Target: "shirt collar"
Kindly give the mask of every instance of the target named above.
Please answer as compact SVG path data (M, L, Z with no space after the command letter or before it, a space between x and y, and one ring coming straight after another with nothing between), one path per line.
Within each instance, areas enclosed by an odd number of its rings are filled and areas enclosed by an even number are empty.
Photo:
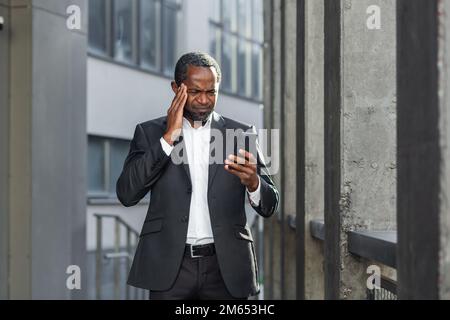
M190 123L189 120L184 117L183 118L183 128L185 129L200 130L209 129L211 126L213 111L208 117L205 124L202 126L196 129L193 128Z

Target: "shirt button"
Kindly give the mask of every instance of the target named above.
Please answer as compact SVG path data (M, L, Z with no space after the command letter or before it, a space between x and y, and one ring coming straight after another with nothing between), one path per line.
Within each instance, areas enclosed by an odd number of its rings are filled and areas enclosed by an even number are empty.
M192 187L188 187L187 192L188 193L192 193Z
M188 216L183 216L181 220L181 221L185 223L186 222L188 221Z

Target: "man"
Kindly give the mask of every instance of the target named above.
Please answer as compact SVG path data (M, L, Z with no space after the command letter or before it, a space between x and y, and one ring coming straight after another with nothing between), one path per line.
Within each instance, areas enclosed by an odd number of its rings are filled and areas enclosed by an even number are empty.
M213 146L212 131L217 130L225 138L227 130L250 130L255 128L224 117L214 111L217 100L221 76L220 68L215 60L207 54L194 52L183 55L176 64L175 79L171 84L175 96L166 116L137 125L123 170L117 182L117 195L122 204L128 207L135 205L151 190L151 200L129 276L128 284L150 290L150 299L245 299L258 293L258 272L252 236L246 218L244 207L246 196L257 213L264 217L269 217L276 211L279 200L278 192L268 174L261 154L254 155L245 150L229 156L217 163L211 163ZM180 153L186 161L180 162Z

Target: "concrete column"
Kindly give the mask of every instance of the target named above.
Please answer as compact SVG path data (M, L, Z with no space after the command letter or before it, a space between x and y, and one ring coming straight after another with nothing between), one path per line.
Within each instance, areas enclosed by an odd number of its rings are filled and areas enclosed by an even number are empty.
M282 72L281 59L282 55L281 46L281 0L267 0L265 3L265 10L268 14L270 19L265 21L270 29L270 38L268 44L271 54L264 57L265 61L269 58L270 69L268 72L271 74L270 81L266 86L265 105L270 106L270 119L265 119L271 129L281 129L281 111L280 107L281 101L281 82ZM275 218L264 221L265 239L264 249L265 263L264 269L265 271L265 299L280 299L280 292L280 233L279 214ZM277 186L281 187L281 175L277 174L272 177ZM283 195L280 194L281 202Z
M9 161L8 157L9 145L9 109L8 105L9 101L9 73L8 69L9 63L9 9L7 5L9 1L4 0L0 0L0 16L3 17L6 23L2 31L0 29L0 300L7 299L8 293L8 237L9 233L7 228L8 224L8 171Z
M422 0L410 1L398 0L398 7L398 135L398 248L397 252L398 292L399 299L450 299L450 262L449 173L450 109L450 72L448 55L450 51L450 22L448 16L450 12L450 1L426 1Z
M324 214L324 99L324 2L315 0L305 0L305 7L305 94L305 209L305 232L305 256L304 260L305 268L305 299L324 299L323 244L310 236L309 221L314 220L324 220Z
M264 43L265 41L263 60L263 99L264 103L263 120L264 124L263 127L268 130L273 128L273 88L272 84L274 60L274 56L272 44L272 33L273 27L272 16L272 10L273 0L263 0L264 10ZM263 255L263 260L259 262L263 268L264 299L269 299L272 292L269 288L272 287L273 277L272 278L273 269L270 267L269 262L274 247L271 243L271 237L274 225L267 221L263 221L264 236ZM270 137L269 135L266 144L269 151L272 145Z
M297 64L297 0L284 0L284 39L283 54L282 58L285 64L283 71L284 80L283 84L284 90L283 94L282 115L282 138L281 145L283 164L282 172L283 182L283 195L282 199L283 203L281 207L284 212L284 241L281 245L284 249L284 291L280 297L291 300L296 298L296 269L297 261L295 257L297 256L296 235L294 230L288 226L288 216L296 217L297 213L297 189L300 183L297 179L297 139L303 139L297 136L297 130Z
M9 139L8 190L9 206L7 211L8 225L1 225L2 231L8 230L8 299L58 299L83 298L86 287L85 261L86 241L85 229L86 205L86 85L87 5L85 0L20 0L3 3L10 11L9 31L10 59L9 91L11 99L7 105L10 124L7 135ZM66 268L71 265L78 265L81 270L81 290L69 290L66 286ZM82 26L81 30L69 30L66 25L67 18L66 9L70 5L80 6Z
M270 110L265 113L267 127L280 130L280 141L272 148L278 148L281 156L280 172L273 177L280 190L280 201L279 214L275 219L266 222L265 232L266 236L265 267L268 282L266 288L266 297L277 299L297 299L297 257L296 234L294 230L288 226L288 221L295 218L297 211L297 193L298 189L297 164L297 96L297 0L274 0L266 2L266 9L271 15L266 17L266 23L269 29L270 56L266 56L266 90L265 101Z
M327 261L325 268L325 299L364 299L366 294L366 269L370 262L356 259L347 252L347 232L354 230L395 229L396 207L396 28L396 0L355 0L325 1L325 6L325 200L325 253Z

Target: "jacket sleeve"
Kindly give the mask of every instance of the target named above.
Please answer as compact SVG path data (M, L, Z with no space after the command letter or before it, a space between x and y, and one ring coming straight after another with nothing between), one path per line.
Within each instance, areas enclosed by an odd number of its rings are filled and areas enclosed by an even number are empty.
M159 139L151 143L148 140L141 125L137 125L134 135L130 145L130 151L125 161L123 169L116 185L116 192L119 200L124 206L128 207L136 205L152 188L156 181L159 179L170 159L164 151Z
M267 218L273 215L277 211L280 198L279 193L271 177L262 153L259 146L258 142L256 142L257 158L257 172L260 178L260 202L258 206L252 206L257 213L263 217ZM252 131L256 132L255 126Z

